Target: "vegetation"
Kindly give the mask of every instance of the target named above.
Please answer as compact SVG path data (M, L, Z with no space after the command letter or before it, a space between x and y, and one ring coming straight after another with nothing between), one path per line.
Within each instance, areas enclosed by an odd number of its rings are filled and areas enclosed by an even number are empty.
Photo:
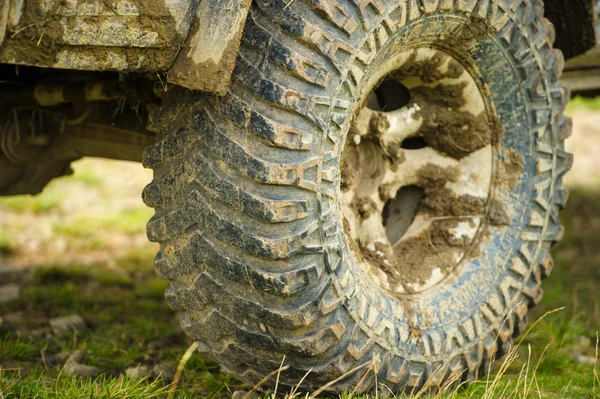
M235 391L252 389L220 371L218 365L196 353L184 363L181 358L193 342L180 330L176 313L169 309L162 296L167 284L156 276L152 268L155 247L145 241L143 230L148 215L136 207L139 197L124 204L111 205L120 192L141 190L145 182L141 181L132 186L112 186L113 196L108 195L110 182L101 185L82 183L73 177L54 182L47 192L52 193L55 184L82 186L89 198L79 208L71 203L74 215L62 210L70 196L39 215L32 206L20 207L0 202L0 222L7 221L1 228L0 253L5 263L32 266L21 280L22 292L17 300L0 305L0 398L59 398L63 399L98 398L230 398ZM531 330L507 357L492 366L490 375L466 387L453 386L438 399L541 399L592 399L600 397L597 331L600 327L600 254L596 248L600 231L600 191L578 190L572 192L569 207L561 216L566 229L565 239L554 248L555 267L552 276L545 285L546 294L542 303L532 314ZM77 349L84 349L89 353L84 365L97 367L103 374L92 378L69 377L58 358ZM176 369L180 363L183 370L180 380L171 383L155 376L138 379L123 375L128 368L164 364ZM49 319L73 314L81 315L87 327L62 334L55 334L49 324ZM28 251L25 242L41 234L22 220L44 221L48 218L48 239L39 242L37 251ZM344 399L365 399L390 396L382 385L377 396L366 396L350 391L340 396ZM114 209L106 218L91 215L85 209ZM276 393L281 397L308 397L317 393L283 392ZM51 256L52 242L64 239L63 251ZM261 392L262 398L271 398L275 393ZM62 192L73 193L72 186Z

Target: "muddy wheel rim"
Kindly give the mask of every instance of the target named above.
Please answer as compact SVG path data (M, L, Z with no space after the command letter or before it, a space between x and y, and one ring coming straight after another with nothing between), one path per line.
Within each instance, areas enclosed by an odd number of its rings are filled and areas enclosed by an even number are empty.
M421 48L402 53L386 62L373 77L363 105L354 118L342 157L341 205L346 222L346 232L354 255L365 274L384 290L396 295L419 293L440 284L446 277L456 273L457 267L468 255L477 251L476 238L485 219L485 212L492 183L493 148L492 143L494 124L489 118L485 99L469 71L449 54L429 48Z

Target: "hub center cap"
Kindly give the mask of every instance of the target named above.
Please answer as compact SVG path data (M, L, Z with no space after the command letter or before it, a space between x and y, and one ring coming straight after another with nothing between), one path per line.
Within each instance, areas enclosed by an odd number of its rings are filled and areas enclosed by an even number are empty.
M487 116L486 105L473 77L458 61L446 53L427 47L402 53L386 62L372 81L374 89L353 122L342 157L342 203L343 213L348 222L346 232L356 244L355 255L363 270L382 288L396 294L416 293L433 287L450 274L467 254L483 221L492 175L492 139L494 126Z

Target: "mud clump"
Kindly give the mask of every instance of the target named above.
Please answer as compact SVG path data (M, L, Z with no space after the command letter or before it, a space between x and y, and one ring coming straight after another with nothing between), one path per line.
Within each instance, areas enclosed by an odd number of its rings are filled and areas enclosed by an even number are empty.
M401 241L393 247L395 259L393 270L394 278L405 283L423 285L431 278L434 270L439 268L443 275L447 275L456 265L455 258L464 252L469 244L469 239L465 237L456 237L449 232L459 225L459 220L443 220L432 222L431 226L416 237L411 237Z
M503 168L504 170L499 173L496 178L496 184L501 185L508 185L511 189L515 189L518 185L520 176L521 176L525 169L525 160L521 154L513 150L509 150L505 155L505 160L503 164Z
M425 213L431 216L472 216L483 215L485 208L485 199L469 195L464 195L458 196L451 190L445 187L446 183L457 181L459 174L458 170L454 168L442 168L433 164L429 164L418 171L417 175L419 187L423 188L425 196L421 202L418 211L420 213Z
M359 156L358 149L354 146L346 145L343 156L341 162L340 169L341 175L340 179L341 190L345 191L355 186L358 182L360 175L358 168L359 166Z
M453 216L457 217L478 216L483 215L485 211L485 201L483 198L467 195L456 196L450 189L440 189L433 192L425 189L425 198L422 200L418 211L426 213L431 216L444 216L448 217Z
M376 209L376 206L371 199L355 195L351 203L350 202L350 207L363 219L368 219L371 215Z
M511 224L511 219L504 209L504 204L500 201L497 198L489 202L485 220L489 224L493 226L507 226Z
M463 93L466 83L450 85L441 85L434 87L418 87L411 91L412 96L411 101L421 107L419 115L425 119L420 133L429 146L456 159L461 159L478 150L491 144L495 125L489 122L487 115L483 113L477 116L459 109L464 105Z
M55 57L62 43L63 32L63 28L60 23L60 16L56 15L56 10L60 5L56 5L52 11L44 13L41 5L34 1L25 2L25 8L19 24L10 32L8 32L6 40L3 46L0 46L0 52L17 62L24 62L30 64L51 66L55 61Z
M418 170L417 175L418 180L425 190L428 187L436 189L444 187L447 182L456 182L459 176L459 171L455 168L452 167L448 168L443 168L433 164L428 164Z
M401 73L392 74L391 76L397 79L401 79L407 76L419 76L423 82L430 83L436 82L440 80L449 78L454 79L459 78L462 74L464 69L460 63L448 55L438 52L431 59L421 60L417 60L418 52L414 51L403 66ZM447 62L447 67L445 70L441 67Z

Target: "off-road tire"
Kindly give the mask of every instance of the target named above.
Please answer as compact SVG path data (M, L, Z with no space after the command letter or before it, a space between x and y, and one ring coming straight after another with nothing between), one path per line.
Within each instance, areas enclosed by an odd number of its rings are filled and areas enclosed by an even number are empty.
M372 389L376 381L393 390L418 390L424 387L438 387L450 379L473 380L486 371L490 361L506 352L513 338L526 327L528 309L540 302L542 279L551 272L550 245L561 237L558 213L568 197L561 180L572 161L562 145L570 130L570 121L562 114L570 92L557 81L563 66L563 55L552 48L554 29L544 17L541 2L530 0L373 0L356 7L350 0L256 1L249 14L229 94L222 97L172 87L150 122L159 139L144 154L144 166L154 169L154 180L143 192L144 201L157 211L146 227L149 240L161 243L155 262L157 272L171 282L165 296L172 308L182 311L183 330L199 341L200 350L246 382L256 382L285 362L290 367L279 376L279 386L294 385L307 373L303 386L312 390L345 375L328 389L339 390L356 385L362 379L359 390ZM417 44L440 47L473 64L502 128L494 144L494 174L508 163L506 154L512 150L523 157L515 184L498 181L490 200L502 202L511 221L509 226L488 226L493 238L453 280L410 298L407 306L375 285L358 270L345 235L340 208L340 157L353 113L362 99L361 85L379 55Z

